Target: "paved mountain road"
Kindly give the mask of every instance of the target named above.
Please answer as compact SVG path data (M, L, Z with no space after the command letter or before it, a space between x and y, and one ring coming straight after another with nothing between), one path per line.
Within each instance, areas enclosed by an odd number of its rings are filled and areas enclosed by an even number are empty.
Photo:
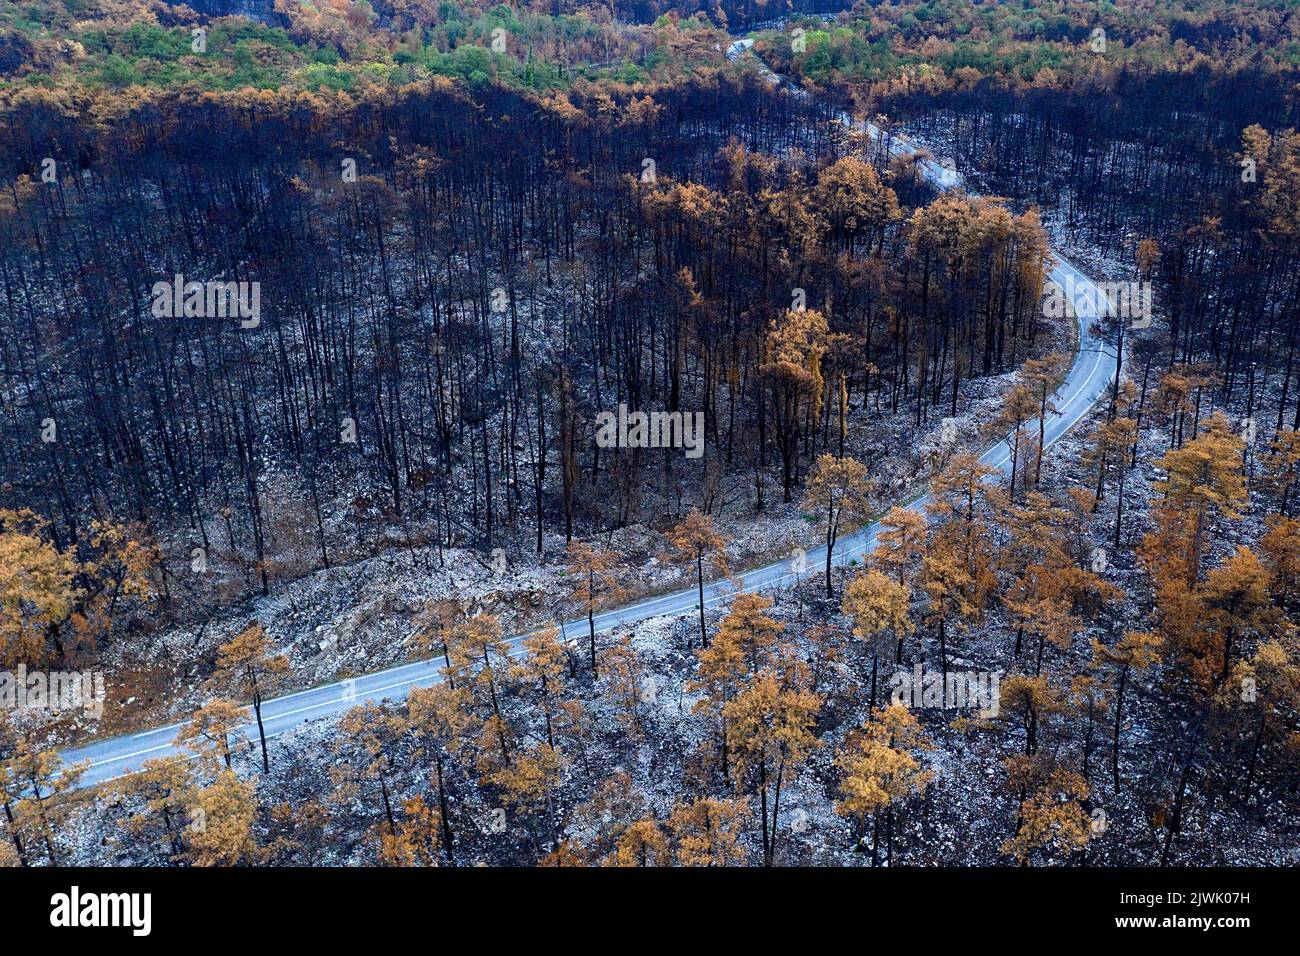
M1087 414L1105 394L1118 368L1114 350L1089 331L1098 317L1095 303L1107 302L1093 282L1062 257L1056 254L1050 277L1073 298L1078 328L1078 348L1071 368L1052 400L1058 410L1048 416L1044 433L1047 446L1056 441ZM404 699L412 687L430 685L440 680L440 659L407 664L265 701L262 714L268 738L280 735L314 719L335 715L361 703ZM134 772L146 761L177 753L174 741L179 724L140 733L101 740L63 751L62 756L66 762L90 762L81 784L92 785ZM663 615L685 615L698 609L697 589L692 587L600 613L595 618L596 629L601 632ZM798 576L789 560L758 567L737 576L740 592L769 590L790 583ZM873 550L880 527L878 522L838 540L833 563L840 566ZM919 164L923 176L940 190L960 184L961 175L927 158ZM731 580L723 579L704 586L705 607L725 602L737 592ZM980 459L1000 472L1008 472L1010 456L1003 442L985 450ZM825 561L825 546L806 551L806 573L814 573ZM563 634L578 639L587 633L586 618L563 623ZM917 150L905 137L893 135L889 149L899 155ZM522 634L509 639L516 654L522 653ZM239 732L256 740L256 726L252 722ZM866 133L878 137L882 132L868 123ZM928 500L924 496L907 506L920 507ZM840 116L841 122L852 123L848 116Z

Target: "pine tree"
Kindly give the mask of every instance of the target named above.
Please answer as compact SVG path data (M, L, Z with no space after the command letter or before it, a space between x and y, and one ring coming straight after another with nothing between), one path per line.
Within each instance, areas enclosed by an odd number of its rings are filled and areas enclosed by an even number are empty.
M1097 467L1097 478L1094 495L1094 512L1106 495L1106 476L1112 468L1117 472L1115 531L1112 540L1114 547L1120 548L1124 501L1123 495L1128 459L1128 451L1137 439L1137 424L1134 419L1125 417L1114 417L1098 423L1090 437L1091 444L1084 458Z
M370 701L349 709L339 720L339 734L334 743L335 753L339 758L330 772L337 787L334 799L341 804L362 798L362 788L371 783L378 785L384 821L390 834L396 833L396 821L391 782L396 771L395 754L410 720Z
M811 751L819 745L812 729L821 704L819 697L773 672L765 671L750 681L742 692L723 706L723 716L731 733L734 776L739 787L747 781L759 799L764 866L772 866L775 860L782 789L788 775L797 772Z
M701 646L707 647L704 601L704 564L707 559L714 574L728 574L725 554L726 540L715 530L712 517L693 508L680 523L668 532L668 540L675 552L677 559L694 563L696 569L700 624Z
M448 682L424 688L413 687L408 698L408 717L411 728L422 742L426 753L433 758L437 788L439 821L442 828L441 845L451 866L456 864L455 849L451 820L448 775L448 763L462 752L469 723L469 694L462 688L454 688Z
M282 803L272 806L266 816L266 843L259 851L260 862L269 866L298 865L314 866L323 857L329 819L328 811L317 798L289 803Z
M260 623L254 622L218 650L217 669L214 680L218 687L244 693L251 701L258 726L264 773L269 773L269 759L262 713L262 705L265 695L274 689L291 668L287 656L272 654L270 642Z
M1036 488L1040 482L1043 455L1046 446L1045 429L1047 415L1056 413L1057 409L1050 398L1068 370L1070 359L1066 353L1055 352L1038 359L1027 360L1021 368L1021 377L1025 388L1037 405L1036 415L1038 426L1038 437L1034 465L1033 484ZM1007 406L1011 407L1013 403L1008 399Z
M1253 656L1233 667L1235 680L1225 683L1224 692L1233 705L1242 709L1248 726L1253 723L1242 793L1245 799L1251 800L1260 756L1275 741L1282 744L1276 761L1266 763L1264 767L1294 765L1294 756L1300 741L1300 644L1294 631L1289 630L1277 638L1260 642Z
M1280 620L1269 590L1271 575L1253 551L1240 545L1233 553L1207 574L1202 590L1204 606L1209 613L1208 625L1215 632L1221 663L1218 668L1217 682L1221 683L1226 680L1233 664L1233 650L1248 639L1266 639L1274 634ZM1215 662L1207 660L1204 665L1212 668Z
M1259 542L1265 557L1265 563L1272 575L1269 591L1285 606L1294 610L1300 603L1300 520L1285 517L1271 516L1266 525L1266 532Z
M42 748L32 731L16 734L6 749L8 753L0 764L0 800L3 804L15 851L25 866L36 862L36 846L43 846L48 864L57 867L62 859L57 846L58 829L74 810L65 796L76 789L89 764L65 765L56 751Z
M450 655L450 645L454 629L465 620L465 612L459 601L451 599L442 599L427 603L415 620L416 626L410 638L411 649L417 654L422 655L442 652L446 679L455 688L455 678Z
M772 384L778 447L781 455L784 501L791 502L799 454L798 449L807 404L807 419L815 424L820 421L825 384L822 365L829 346L827 321L823 313L812 309L792 310L784 311L780 319L772 321L764 346L764 362L762 369Z
M1022 865L1028 865L1034 851L1072 853L1080 851L1087 846L1091 835L1090 819L1083 806L1090 794L1087 782L1078 774L1050 760L1021 755L1007 758L1008 787L1019 794L1019 808L1015 833L1002 845L1001 850Z
M979 609L968 597L972 584L972 579L967 567L947 541L939 541L922 560L921 586L929 598L929 609L926 616L926 624L937 624L942 671L946 682L947 666L947 629L950 623L975 616Z
M1165 453L1159 464L1168 477L1156 486L1163 498L1157 506L1156 530L1147 536L1143 547L1144 555L1157 580L1180 571L1188 586L1194 586L1200 576L1205 530L1212 517L1238 518L1246 497L1241 458L1244 442L1231 431L1224 415L1216 411L1203 433L1182 447Z
M555 725L567 687L568 653L558 637L558 628L548 627L524 639L523 643L526 653L511 667L510 676L526 699L540 710L544 719L547 744L555 747Z
M532 812L544 807L552 831L555 824L553 805L555 793L560 784L567 763L562 753L543 742L516 749L508 763L493 759L480 764L480 779L482 783L500 789L502 798L506 804L521 812Z
M1033 757L1038 751L1043 724L1050 717L1064 711L1064 701L1044 677L1013 674L1000 683L999 717L1004 720L1016 720L1025 734L1024 753L1026 757Z
M188 749L205 761L214 764L222 760L227 770L232 767L231 735L243 725L247 716L243 708L228 699L216 698L203 705L194 713L189 722L183 725L178 732L175 743Z
M826 534L826 556L825 571L826 591L828 598L834 595L831 574L834 546L843 524L865 520L870 514L871 483L866 467L852 458L838 458L824 453L817 460L806 484L804 506L824 513Z
M880 641L887 636L891 642L897 642L896 662L901 661L903 640L916 629L910 615L910 597L906 587L893 581L880 571L868 570L852 578L845 587L841 610L853 620L853 632L864 644L871 656L871 685L869 711L875 708Z
M537 864L540 867L587 867L588 862L584 853L567 841L563 841L555 849L540 859Z
M947 468L931 480L931 500L926 506L931 522L939 527L932 537L929 554L940 552L959 562L963 580L961 586L962 598L970 614L978 617L997 583L992 571L993 556L988 531L996 492L985 480L997 472L973 454L963 452L953 456Z
M711 715L718 723L724 775L729 774L729 734L724 707L741 691L748 679L756 675L774 660L779 638L785 626L764 613L774 604L771 600L759 594L741 594L734 599L730 612L723 618L713 642L708 647L695 650L698 665L695 677L687 682L686 689L691 692L702 692L703 696L692 708L697 712Z
M196 785L191 761L180 755L145 761L138 772L126 775L114 783L114 788L129 805L139 802L142 806L141 811L129 813L118 823L129 836L132 849L155 844L162 846L162 862L180 862L187 852L185 837L193 825L202 822L191 819L190 809L193 804Z
M619 837L614 851L604 861L605 865L621 867L642 867L663 865L668 859L667 840L661 828L653 819L643 819L635 822L625 828Z
M493 614L478 613L453 630L451 652L452 668L457 674L461 687L467 690L477 712L484 715L485 736L496 737L503 761L510 761L510 738L514 735L504 717L503 702L506 680L511 674L510 645L504 640L499 619Z
M924 551L927 535L927 524L925 516L920 510L894 507L880 520L882 530L877 533L877 546L871 558L884 571L894 577L901 586L907 583L908 571Z
M604 696L614 707L619 724L629 740L633 742L639 741L643 733L640 703L644 692L644 667L632 643L631 637L625 635L607 651L604 672L601 680L604 690Z
M427 805L422 796L417 795L403 802L401 818L393 833L382 827L375 836L379 861L383 866L404 867L437 867L443 830L440 810Z
M923 793L933 778L934 772L922 769L916 753L935 749L915 717L903 705L893 704L877 709L861 729L849 735L834 761L842 775L840 783L841 798L835 804L835 812L856 821L858 827L856 843L860 845L864 838L865 822L869 817L873 822L872 866L879 864L879 813L886 811L887 863L893 864L893 814L896 805Z
M572 595L587 616L589 624L589 655L593 680L598 676L594 616L597 607L604 601L616 602L626 593L619 579L617 569L617 557L613 552L594 548L582 542L571 542L568 549L567 571L574 579Z
M9 763L17 753L24 740L24 735L20 733L16 722L8 720L0 720L0 797L3 807L5 829L18 865L25 866L29 865L21 835L18 831L14 811L14 802L21 798L21 783L15 781L11 774L13 765Z
M630 774L624 770L617 770L595 784L591 789L589 799L575 806L569 830L579 837L582 845L592 857L607 858L614 854L623 833L635 823L649 818L649 805L646 796L635 784Z
M192 821L190 829L188 859L193 866L232 866L257 860L259 853L253 834L253 825L257 815L256 787L254 781L241 781L231 770L221 770L212 784L199 790L193 795L190 811Z
M1026 385L1017 385L1007 393L998 416L994 420L991 427L994 433L1004 435L1009 452L1010 464L1009 487L1013 502L1016 496L1018 468L1021 460L1022 448L1026 441L1025 426L1039 413L1039 400ZM1037 458L1041 460L1041 445ZM1023 478L1021 484L1028 484L1027 480Z
M45 521L28 511L0 510L0 664L10 668L20 663L36 668L61 657L59 629L74 611L81 594L76 582L78 567L74 554L60 550L47 539L48 531Z
M865 235L868 249L875 243L879 255L887 227L902 217L894 190L883 185L873 165L855 157L845 157L819 170L813 197L817 209L828 227L829 236L839 242L851 256L859 236Z
M679 865L698 867L727 866L745 863L747 855L740 838L749 811L746 799L727 800L703 798L687 803L677 803L665 824L672 837L674 857Z

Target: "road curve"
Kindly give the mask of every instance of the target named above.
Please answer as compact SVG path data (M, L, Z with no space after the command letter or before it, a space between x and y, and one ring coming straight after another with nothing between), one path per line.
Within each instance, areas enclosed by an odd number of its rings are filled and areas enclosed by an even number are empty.
M1057 253L1049 276L1072 299L1078 327L1078 347L1073 364L1052 400L1057 410L1047 416L1044 433L1045 447L1057 441L1090 411L1105 394L1119 367L1113 348L1096 337L1090 329L1099 317L1097 304L1107 301L1092 281ZM404 699L412 687L429 686L441 680L441 661L430 660L407 663L373 673L264 701L262 715L268 739L286 733L309 721L338 714L362 703ZM183 752L174 745L179 723L143 732L100 740L61 752L66 763L88 762L81 786L97 784L138 771L144 762ZM664 615L682 615L698 610L697 590L693 587L596 614L595 627L600 632ZM705 607L725 602L737 593L769 590L793 583L800 575L792 561L780 561L704 585ZM841 567L873 550L882 525L877 522L838 540L833 563ZM939 190L960 185L961 175L931 159L918 162L922 175ZM1010 455L1002 441L982 453L980 460L1002 473L1009 472ZM808 549L802 574L812 573L825 562L825 546ZM898 155L920 151L907 138L894 134L889 141L889 149ZM588 632L586 618L563 623L564 636L577 639ZM508 639L515 655L522 653L522 634ZM237 733L255 740L257 727L251 723ZM919 509L928 501L927 495L906 506ZM869 123L865 131L872 136L884 135ZM1037 420L1025 426L1032 431ZM839 121L852 123L844 114Z

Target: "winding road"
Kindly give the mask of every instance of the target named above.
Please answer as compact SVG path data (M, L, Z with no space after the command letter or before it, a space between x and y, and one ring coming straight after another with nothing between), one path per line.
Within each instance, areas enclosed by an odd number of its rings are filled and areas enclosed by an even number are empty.
M1107 301L1092 281L1057 253L1049 275L1072 299L1078 327L1078 349L1069 372L1052 399L1056 411L1047 417L1044 434L1045 446L1054 443L1086 416L1105 394L1119 366L1113 349L1089 331L1099 317L1096 305ZM262 715L268 739L287 732L315 719L336 715L362 703L404 699L412 687L428 686L441 681L441 660L415 662L264 701ZM183 752L174 745L179 723L135 734L108 738L65 750L61 755L65 763L89 762L79 785L96 785L139 770L144 762ZM599 613L594 622L599 632L665 615L696 613L700 601L693 587ZM777 589L801 576L791 560L755 568L730 579L723 579L704 585L705 607L726 602L737 593ZM881 525L877 522L837 541L834 563L840 567L874 549ZM925 179L940 190L956 187L963 181L959 173L925 157L917 163ZM1002 441L982 453L981 460L1002 474L1010 470L1010 455ZM894 134L888 140L889 149L898 156L922 151L905 137ZM799 567L813 570L825 562L825 546L809 549ZM586 618L564 623L563 634L580 637L588 632ZM729 59L750 54L752 44L736 43L727 51ZM516 654L523 653L521 634L508 639ZM256 740L256 725L251 723L238 733ZM866 123L865 133L876 138L885 135L876 126ZM909 508L923 507L929 496L908 503ZM764 69L777 84L785 83L780 76ZM842 114L839 121L851 126L852 119ZM798 96L805 92L788 86Z

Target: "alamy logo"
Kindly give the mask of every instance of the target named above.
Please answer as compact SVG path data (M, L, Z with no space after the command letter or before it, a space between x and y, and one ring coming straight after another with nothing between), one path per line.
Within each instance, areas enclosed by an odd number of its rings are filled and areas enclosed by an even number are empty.
M1107 315L1130 321L1130 327L1135 330L1149 328L1152 323L1152 287L1149 281L1100 282L1076 282L1072 276L1067 276L1064 285L1050 280L1044 284L1043 314L1046 318L1057 319L1066 317L1068 306L1086 317Z
M69 893L58 893L51 897L50 925L57 928L98 927L130 927L136 937L150 936L151 930L151 909L152 901L150 893L81 893L78 886L73 885Z
M150 289L153 299L151 311L155 318L240 318L241 328L250 329L260 326L260 282L185 281L183 274L176 274L171 281L159 281Z
M104 674L100 672L28 671L25 665L19 664L16 672L0 671L0 710L35 711L59 713L80 709L89 717L95 719L102 717L105 694Z
M685 448L685 458L700 458L704 450L704 412L629 412L625 403L620 403L617 413L608 411L600 412L596 418L596 445L601 448Z
M891 676L890 682L893 689L892 702L910 708L962 709L969 708L978 709L980 718L995 718L999 713L1001 671L949 671L945 674L940 671L925 671L923 663L917 663L912 671L899 670Z

